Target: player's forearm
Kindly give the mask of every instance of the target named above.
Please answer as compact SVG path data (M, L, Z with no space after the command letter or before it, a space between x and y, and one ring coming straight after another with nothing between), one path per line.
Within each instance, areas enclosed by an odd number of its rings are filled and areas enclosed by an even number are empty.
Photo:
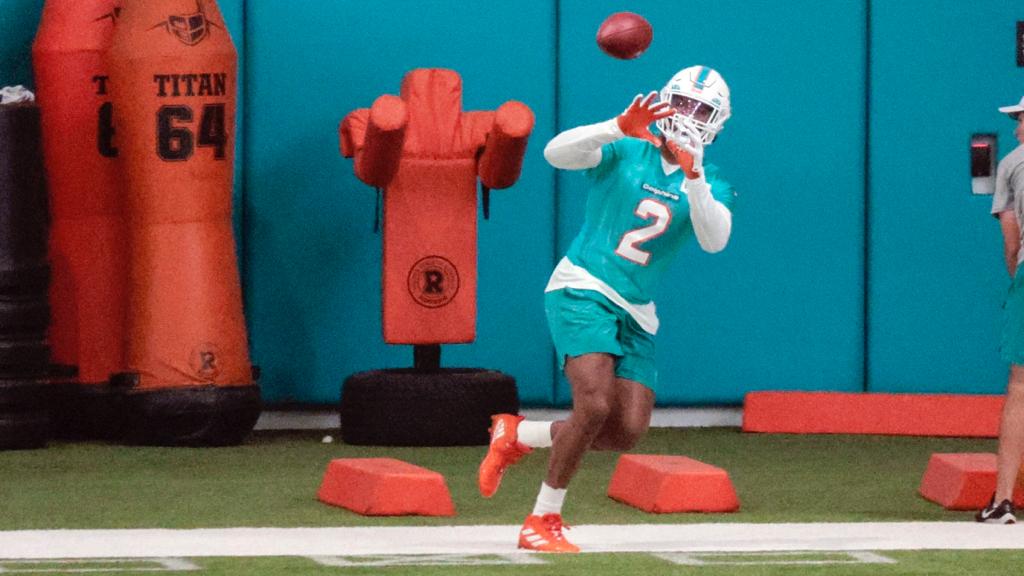
M1015 276L1018 263L1020 245L1019 240L1012 240L1007 239L1004 243L1004 258L1008 273L1011 278Z
M601 146L617 141L625 136L613 118L612 120L595 124L582 126L565 131L559 134L548 143L544 151L544 157L555 168L576 170L592 168L600 164L602 158L601 151Z
M731 213L729 209L711 195L710 186L701 178L693 180L686 180L683 185L683 189L686 193L690 207L690 219L699 244L704 251L711 253L719 252L726 247L731 233Z

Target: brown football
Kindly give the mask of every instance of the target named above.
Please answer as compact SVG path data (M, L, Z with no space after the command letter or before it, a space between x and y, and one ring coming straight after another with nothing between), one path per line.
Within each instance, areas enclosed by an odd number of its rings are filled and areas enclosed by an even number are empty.
M602 51L613 57L621 59L632 59L641 55L649 46L653 37L653 31L649 22L643 17L638 14L630 12L617 12L606 18L599 28L597 34L597 42Z

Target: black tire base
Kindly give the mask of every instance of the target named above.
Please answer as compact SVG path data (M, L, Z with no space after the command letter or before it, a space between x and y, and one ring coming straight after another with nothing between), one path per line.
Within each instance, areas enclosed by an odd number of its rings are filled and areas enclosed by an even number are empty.
M49 382L44 379L20 378L16 379L0 379L0 450L45 448L51 435L50 420L48 410L53 391Z
M5 338L26 334L35 336L39 338L44 338L50 319L50 307L44 297L32 300L18 301L9 301L0 299L0 334Z
M21 268L0 268L0 299L46 298L50 280L50 265L37 263L37 265Z
M50 419L47 411L40 411L12 413L8 412L0 412L0 450L25 449L37 449L46 447L50 436Z
M45 339L38 337L33 338L0 338L0 377L20 377L24 375L46 377L50 369L50 348Z
M117 440L120 436L124 425L126 396L124 390L113 387L106 383L92 383L62 382L53 384L52 400L50 406L54 437L63 440Z
M128 391L125 397L122 441L128 444L164 446L228 446L240 444L252 430L262 409L259 387L255 385L233 386L210 386Z
M49 383L41 379L21 378L6 379L0 379L0 413L22 413L46 410L52 400L54 390Z
M519 405L515 379L498 371L469 368L450 368L435 370L398 369L370 371L354 374L344 381L341 398L341 435L345 443L356 445L403 446L463 446L486 445L489 441L490 415L500 413L518 413Z

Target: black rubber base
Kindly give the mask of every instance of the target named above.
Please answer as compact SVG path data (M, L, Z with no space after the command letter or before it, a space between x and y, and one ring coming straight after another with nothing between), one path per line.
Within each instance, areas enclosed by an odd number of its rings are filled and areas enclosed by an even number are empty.
M12 299L16 300L46 298L50 279L50 267L44 263L34 266L19 268L9 268L0 266L0 299Z
M0 378L10 376L14 377L31 376L44 377L49 372L50 350L49 346L43 338L10 339L0 338Z
M131 390L125 396L125 415L122 439L127 444L169 446L226 446L240 444L252 430L261 412L261 403L259 387L255 385L243 386L208 386L147 391Z
M427 371L412 369L379 370L354 374L346 380L342 389L340 413L342 438L347 443L357 445L409 446L459 446L484 445L489 442L490 415L500 413L518 413L519 405L515 379L498 371L467 368L451 368Z
M46 409L52 398L53 389L48 383L33 379L0 379L0 413L40 411Z
M20 301L0 300L0 337L8 338L13 335L34 335L40 338L44 338L50 319L50 308L48 302L43 298Z
M50 436L50 419L47 411L36 411L38 412L15 413L0 412L0 450L25 449L32 449L45 448Z
M51 434L49 415L47 409L52 396L52 390L48 383L30 379L6 380L0 380L0 450L42 448L46 446Z
M116 440L120 438L124 427L126 394L124 390L115 388L106 383L88 384L65 382L52 384L52 399L50 406L54 437L65 440Z

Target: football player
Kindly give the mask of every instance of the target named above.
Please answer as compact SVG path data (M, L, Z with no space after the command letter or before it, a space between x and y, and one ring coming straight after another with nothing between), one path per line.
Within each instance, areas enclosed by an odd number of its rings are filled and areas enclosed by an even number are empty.
M555 168L583 171L590 187L583 228L555 269L546 288L545 308L559 363L572 387L573 407L568 420L554 422L524 421L522 416L503 414L493 416L490 448L479 469L479 489L486 498L494 494L507 467L535 448L550 447L549 468L532 513L527 517L519 537L520 548L551 552L578 552L578 548L564 537L561 511L567 487L588 449L625 451L633 447L648 429L657 385L654 338L659 322L652 299L655 287L682 246L694 236L703 250L713 253L724 249L730 237L734 191L713 165L703 163L704 147L713 142L731 113L729 87L718 72L705 66L693 66L677 72L658 94L638 95L620 116L607 121L571 129L557 135L545 148L545 157ZM650 124L656 123L661 136L651 133Z

